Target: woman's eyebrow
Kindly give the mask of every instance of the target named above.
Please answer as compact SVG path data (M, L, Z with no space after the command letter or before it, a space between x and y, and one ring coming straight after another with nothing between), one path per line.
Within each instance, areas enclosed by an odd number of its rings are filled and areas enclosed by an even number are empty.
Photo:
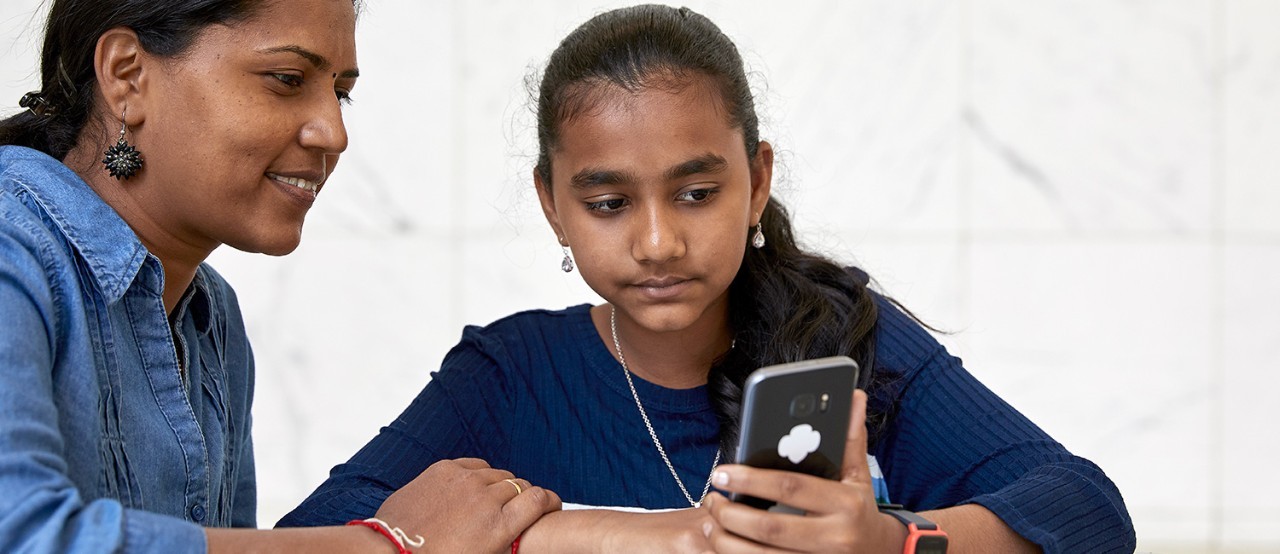
M259 51L265 54L272 54L284 52L295 54L306 60L316 69L320 71L327 71L332 65L328 59L321 55L296 45L286 45L284 46L274 47L261 50ZM356 78L360 75L358 69L347 69L341 73L341 78Z

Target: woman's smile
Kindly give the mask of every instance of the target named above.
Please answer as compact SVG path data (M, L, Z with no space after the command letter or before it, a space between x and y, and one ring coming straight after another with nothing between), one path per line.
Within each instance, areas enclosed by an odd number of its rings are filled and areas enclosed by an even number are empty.
M267 178L280 190L292 200L308 208L315 202L324 178L322 172L318 175L296 176L287 176L274 173L266 173Z

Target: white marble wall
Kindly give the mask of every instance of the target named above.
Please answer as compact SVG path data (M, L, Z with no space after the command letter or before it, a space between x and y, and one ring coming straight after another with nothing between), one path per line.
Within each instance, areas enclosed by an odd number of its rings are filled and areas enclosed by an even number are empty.
M688 4L722 24L758 72L765 133L784 153L781 189L811 245L869 269L884 288L933 324L955 332L942 338L977 376L1069 447L1099 463L1120 485L1137 526L1141 551L1279 551L1280 480L1273 468L1280 453L1280 317L1280 65L1279 0L869 0L785 3L699 0ZM352 146L312 214L302 248L283 260L219 251L212 260L239 290L261 368L256 409L262 525L271 525L411 399L467 323L482 323L524 307L557 307L595 299L576 276L559 272L559 252L536 207L528 175L535 149L523 79L573 26L615 2L560 0L546 2L370 0L359 30L362 79L347 114ZM36 0L0 0L0 106L11 107L34 82Z

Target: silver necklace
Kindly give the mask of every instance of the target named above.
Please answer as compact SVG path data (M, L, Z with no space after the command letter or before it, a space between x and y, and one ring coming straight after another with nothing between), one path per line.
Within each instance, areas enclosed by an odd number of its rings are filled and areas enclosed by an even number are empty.
M610 328L613 342L628 385L635 401L636 405L655 447L669 470L680 490L692 507L698 508L709 491L712 477L720 459L720 452L718 448L709 476L699 499L695 501L686 488L673 466L651 423L646 411L641 403L619 341L616 326L616 308L611 305Z

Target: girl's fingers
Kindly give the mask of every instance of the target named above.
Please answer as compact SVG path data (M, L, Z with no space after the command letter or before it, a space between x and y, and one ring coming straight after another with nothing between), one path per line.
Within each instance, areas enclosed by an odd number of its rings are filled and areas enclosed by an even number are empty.
M799 549L813 542L815 537L824 533L826 523L817 518L800 515L769 512L733 502L714 492L704 502L704 506L708 508L718 527L736 538L746 540L726 541L742 551L754 552L766 545L770 548L789 549ZM718 545L717 552L724 552ZM751 544L737 544L743 542Z
M743 494L773 501L808 512L827 512L831 510L831 494L849 486L840 482L798 472L757 468L741 465L731 464L718 467L713 476L713 483L718 490Z
M867 438L866 419L867 397L865 391L855 389L851 408L850 423L845 443L845 449L841 475L844 482L853 483L862 482L870 485L870 473L867 458Z

